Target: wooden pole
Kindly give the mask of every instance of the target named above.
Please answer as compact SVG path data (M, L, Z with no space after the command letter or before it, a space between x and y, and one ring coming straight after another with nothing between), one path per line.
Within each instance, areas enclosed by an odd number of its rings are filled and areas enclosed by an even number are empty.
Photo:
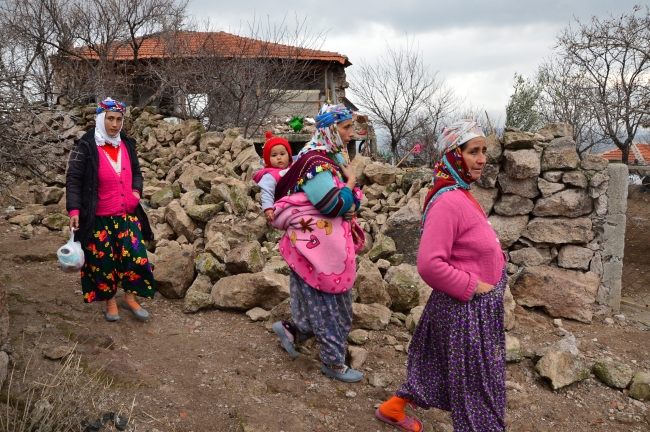
M400 165L412 154L415 149L415 145L406 156L401 159L395 167L396 169Z
M488 114L487 111L485 111L486 117L488 121L488 123L491 129L492 133L492 134L496 135L494 128L491 122Z

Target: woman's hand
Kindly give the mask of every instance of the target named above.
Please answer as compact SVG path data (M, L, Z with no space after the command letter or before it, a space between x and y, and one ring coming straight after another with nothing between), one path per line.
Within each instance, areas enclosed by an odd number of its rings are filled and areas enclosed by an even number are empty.
M135 197L139 200L140 200L140 195L138 191L134 191L132 192Z
M340 166L340 170L346 180L346 185L351 185L353 186L349 189L353 189L354 185L356 185L356 177L353 170L349 165L350 164L341 164Z
M476 291L476 294L481 294L489 292L495 288L495 286L489 284L484 282L479 281L478 284Z
M70 216L69 227L71 231L75 231L79 229L79 216L80 215Z

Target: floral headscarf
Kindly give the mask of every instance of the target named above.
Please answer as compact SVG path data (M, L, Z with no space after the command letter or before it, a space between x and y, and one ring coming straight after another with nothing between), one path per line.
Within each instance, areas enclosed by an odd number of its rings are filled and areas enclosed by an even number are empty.
M94 138L97 145L102 146L109 142L114 147L119 147L121 142L120 132L114 136L109 136L105 128L105 120L106 112L116 112L124 114L126 113L126 107L124 103L108 98L99 103L96 109L96 122Z
M337 123L354 118L350 109L341 104L335 105L326 102L321 108L318 115L315 118L316 122L316 130L312 138L298 154L298 158L310 151L315 150L323 151L333 154L336 162L340 164L349 162L349 157L338 132Z
M472 120L459 120L442 129L438 139L438 144L442 150L442 156L434 167L431 185L425 200L421 228L423 228L427 213L430 206L436 198L443 193L451 190L460 189L470 190L471 174L464 160L460 146L474 138L485 136L479 123Z

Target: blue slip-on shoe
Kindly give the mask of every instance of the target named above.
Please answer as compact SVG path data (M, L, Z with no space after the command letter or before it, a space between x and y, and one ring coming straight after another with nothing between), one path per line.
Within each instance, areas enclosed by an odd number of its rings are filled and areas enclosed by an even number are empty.
M360 381L363 377L362 373L356 370L350 368L346 366L345 373L339 373L329 368L324 364L323 364L321 368L322 373L327 376L341 381L351 383Z
M298 353L295 349L293 342L289 338L286 333L281 321L279 321L274 323L272 327L274 331L280 340L284 348L293 358L297 358L299 356Z
M110 322L114 322L120 320L120 315L118 314L111 314L107 312L109 311L105 311L105 319Z
M123 307L128 310L129 310L133 313L135 317L143 321L148 319L149 315L148 311L143 308L139 310L135 310L130 307L127 302L123 300L122 303L122 307Z

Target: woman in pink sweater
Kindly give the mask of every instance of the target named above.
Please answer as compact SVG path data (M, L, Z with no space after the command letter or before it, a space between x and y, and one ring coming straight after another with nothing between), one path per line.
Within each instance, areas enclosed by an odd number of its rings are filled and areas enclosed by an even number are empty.
M119 284L125 290L122 306L133 313L138 319L147 320L149 313L136 302L135 295L152 298L154 294L154 279L143 240L153 240L153 234L146 215L139 203L143 185L143 181L137 156L135 140L127 137L122 130L124 116L126 109L124 104L109 98L101 102L96 110L96 127L85 134L71 153L66 178L66 204L70 217L70 228L75 232L75 240L80 242L84 249L85 263L81 270L81 283L85 302L104 301L108 304L105 316L108 321L116 321L120 319L115 297Z
M432 183L423 212L422 237L418 254L418 270L422 278L433 290L410 342L406 380L393 397L378 408L376 414L378 418L403 430L419 432L423 428L420 421L406 415L404 409L407 404L427 409L431 407L451 411L455 431L505 431L505 343L503 297L507 280L504 255L497 237L481 207L469 192L470 183L479 179L486 161L486 140L479 123L469 120L462 120L444 128L438 141L442 145L443 155L434 170Z

